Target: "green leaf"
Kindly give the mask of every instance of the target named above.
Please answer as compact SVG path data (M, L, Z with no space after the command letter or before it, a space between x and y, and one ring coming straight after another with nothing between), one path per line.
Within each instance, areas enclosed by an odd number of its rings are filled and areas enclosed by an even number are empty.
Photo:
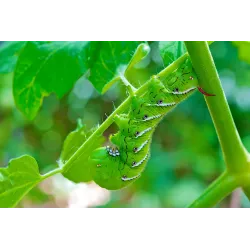
M88 182L92 180L92 175L91 177L90 169L88 163L88 159L91 152L96 148L101 146L105 139L103 136L99 136L97 140L92 141L92 144L86 148L86 149L82 154L70 167L67 171L63 173L63 176L72 181L76 183L83 182ZM86 132L86 127L81 125L80 121L78 121L78 126L76 130L71 132L67 137L64 142L63 148L60 159L63 165L74 153L78 150L78 149L88 138L95 130L96 129L92 129L91 131Z
M20 55L17 64L14 76L13 92L15 101L17 106L29 119L33 119L36 115L42 103L44 97L54 93L60 98L70 90L75 82L88 70L89 42L27 42Z
M125 76L126 74L129 70L137 65L149 54L151 49L150 50L150 46L146 43L143 43L139 45L136 50L133 56L128 64L128 65L125 71Z
M9 42L4 42L3 45L0 45L0 73L9 73L13 71L16 65L16 64L20 51L24 46L26 42L22 41L7 41Z
M146 67L150 62L150 56L148 56L151 50L150 46L146 43L141 43L137 48L129 63L128 64L124 73L125 77L128 81L133 87L137 88L141 86L140 84L145 82L148 79L147 76L149 74L151 75L149 71ZM147 78L144 82L140 80L142 80L140 77L139 71L142 72L144 71L143 76L143 78Z
M177 59L185 53L187 52L185 45L183 41L160 41L159 44L160 53L162 57L165 67L167 66Z
M128 42L118 41L105 41L103 42L95 43L91 43L95 49L91 50L96 52L91 54L96 60L91 59L92 62L89 79L97 90L101 93L105 93L119 78L119 74L124 74L125 69L137 47L141 42L127 41Z
M233 45L235 45L238 49L238 53L239 59L246 62L250 64L250 42L248 41L235 41L231 43L233 43Z
M34 158L27 155L11 160L7 168L0 168L0 207L12 207L16 206L18 202L22 199L25 194L29 191L43 179L39 172L38 166L36 161Z

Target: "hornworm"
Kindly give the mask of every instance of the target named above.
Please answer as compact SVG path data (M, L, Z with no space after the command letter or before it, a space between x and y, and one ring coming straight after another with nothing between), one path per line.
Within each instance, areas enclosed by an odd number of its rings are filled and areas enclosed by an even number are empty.
M120 130L115 134L110 136L110 140L113 146L101 147L93 151L89 159L91 167L91 173L94 181L102 187L112 190L120 189L130 184L140 177L145 168L150 156L150 145L152 140L152 136L156 127L166 114L176 107L180 102L184 100L189 96L197 89L205 95L212 96L198 86L198 79L192 67L191 61L188 57L185 62L180 67L165 78L161 78L157 75L150 78L147 83L148 89L140 96L133 95L130 109L128 112L115 117L114 120Z

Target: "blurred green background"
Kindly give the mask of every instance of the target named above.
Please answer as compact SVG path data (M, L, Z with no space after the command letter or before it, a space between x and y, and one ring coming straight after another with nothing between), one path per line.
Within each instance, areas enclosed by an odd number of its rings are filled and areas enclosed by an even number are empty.
M93 183L74 184L66 179L61 175L51 177L29 192L27 196L20 202L19 207L185 207L202 193L207 186L223 171L224 165L218 140L208 111L203 96L199 93L195 93L188 100L181 104L161 122L153 137L151 158L146 169L140 179L126 189L111 192L101 188ZM107 93L102 96L95 90L89 81L83 78L79 79L72 90L59 101L54 94L45 98L43 106L34 121L27 120L15 106L12 94L12 74L6 75L0 75L0 166L6 166L11 158L19 157L23 154L29 154L37 160L41 173L49 171L53 166L59 157L63 142L69 132L76 128L76 119L80 118L89 128L102 123L113 110L117 106L123 101L126 96L124 88L116 83ZM245 146L250 150L250 65L239 59L238 49L230 42L215 42L210 48L238 130ZM162 63L153 52L158 43L151 43L152 50L150 59L146 64L135 70L136 77L142 80L162 69ZM250 204L245 196L241 192L240 197L240 207L250 207ZM217 206L222 207L230 207L232 202L231 195ZM108 138L109 134L116 131L116 127L112 125L104 135Z

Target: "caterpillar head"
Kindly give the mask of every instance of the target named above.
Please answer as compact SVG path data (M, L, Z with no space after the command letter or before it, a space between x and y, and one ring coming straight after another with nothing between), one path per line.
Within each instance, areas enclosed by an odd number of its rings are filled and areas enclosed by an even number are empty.
M131 179L126 178L126 176L121 174L119 165L121 161L120 160L119 156L113 156L115 157L110 156L107 152L107 150L104 146L93 151L89 159L91 168L91 173L93 177L93 180L100 186L107 189L111 190L115 190L120 189L130 184L135 180L133 179L129 180Z

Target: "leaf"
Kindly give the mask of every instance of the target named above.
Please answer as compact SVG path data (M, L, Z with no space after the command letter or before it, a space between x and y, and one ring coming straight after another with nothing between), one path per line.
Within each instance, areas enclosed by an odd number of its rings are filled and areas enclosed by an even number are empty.
M159 47L160 53L162 57L165 67L167 66L177 59L185 53L187 52L185 45L183 41L160 41L159 43Z
M101 136L94 140L92 140L92 145L89 145L79 158L73 163L67 171L63 173L63 176L72 181L76 183L83 182L88 182L92 180L92 175L91 177L90 169L88 163L88 159L91 152L98 147L100 147L104 141L104 138L105 137ZM64 141L63 148L60 159L63 165L78 149L88 138L95 130L96 129L86 132L86 128L80 124L80 121L78 121L78 126L76 130L71 132Z
M131 41L123 42L125 41L104 41L97 43L92 43L90 44L96 48L91 51L95 51L95 53L91 55L97 59L95 60L91 59L92 63L90 70L90 74L89 79L97 90L101 93L105 93L118 79L119 74L124 74L125 69L137 47L141 42Z
M76 81L88 70L89 42L27 42L20 55L17 64L14 76L13 90L15 102L17 106L29 119L33 119L36 115L42 103L44 97L54 93L60 98L68 92Z
M147 74L151 76L150 71L146 66L150 63L150 56L148 56L151 50L150 46L146 43L141 43L137 48L132 57L126 68L124 73L125 77L132 86L136 88L140 87L142 82L143 83L150 78L149 77L147 78ZM141 74L144 78L146 78L145 80L141 78ZM144 72L142 74L138 73L140 72Z
M233 45L235 45L238 49L238 53L239 59L246 62L250 64L250 42L248 41L235 41L231 43L233 43Z
M14 70L20 51L24 46L26 42L22 41L7 41L9 42L4 42L3 45L0 46L0 73L10 73Z
M128 64L128 65L125 71L125 76L126 74L130 69L131 68L135 67L137 65L149 54L151 49L150 50L150 46L147 43L143 43L139 45L136 50L129 63Z
M7 168L0 168L0 207L12 207L16 206L18 202L22 199L25 194L29 191L43 179L39 172L38 166L36 161L33 157L26 155L11 160Z

